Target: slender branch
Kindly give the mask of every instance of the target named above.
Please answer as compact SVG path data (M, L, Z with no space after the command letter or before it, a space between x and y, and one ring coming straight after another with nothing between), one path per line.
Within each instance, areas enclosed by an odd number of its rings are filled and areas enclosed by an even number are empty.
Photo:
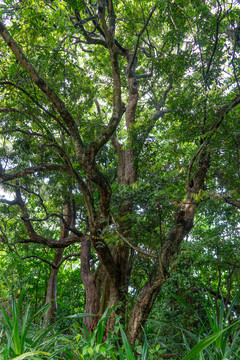
M146 21L146 22L143 27L138 36L137 41L131 61L128 68L128 74L131 74L132 68L135 61L137 52L139 45L140 39L142 35L146 29L149 23L152 16L156 9L156 4L151 11Z
M192 292L201 292L205 291L206 293L206 291L213 295L213 296L217 296L217 292L216 291L206 287L204 288L200 287L202 288L191 288ZM218 294L218 299L223 299L225 303L226 301L226 297L223 297L222 294ZM240 310L240 306L238 305L234 305L233 307L238 313ZM231 302L229 299L228 302L229 306L231 303ZM234 265L233 263L232 265Z
M78 42L81 42L89 45L93 44L94 45L100 45L106 48L107 49L108 47L105 36L104 32L100 26L99 23L88 6L86 6L86 10L89 14L91 17L92 22L94 26L94 30L90 32L89 32L84 28L83 24L85 20L86 19L81 19L80 13L76 10L75 9L75 14L77 21L74 25L75 27L79 27L86 41L78 40ZM113 39L114 43L118 49L118 53L122 55L123 56L127 56L127 55L129 51L125 48L114 38ZM95 29L99 31L99 35L95 33ZM72 21L74 24L73 20Z
M99 117L101 120L102 122L103 119L100 105L97 99L98 98L94 98L94 100L97 110L97 114L98 112Z
M119 65L118 63L117 54L112 48L110 52L113 76L113 86L114 90L113 109L111 118L109 122L105 127L103 132L90 144L89 149L94 153L94 157L100 149L111 137L114 133L125 111L125 106L121 99L121 85Z
M62 238L58 241L51 240L43 237L36 233L31 223L32 222L27 219L29 218L27 209L25 204L22 198L21 193L19 188L17 188L16 191L16 199L21 209L22 215L22 219L25 227L30 238L28 239L23 239L18 242L19 243L36 243L41 244L47 246L51 248L63 248L67 247L72 244L81 242L81 237L86 235L80 232L77 236L76 234L72 234L69 236Z
M218 270L219 276L219 278L217 288L215 299L214 298L215 302L216 312L218 324L220 325L219 322L219 310L218 301L217 301L219 297L220 293L222 278L222 272L220 266Z
M78 236L74 234L71 235L61 240L56 241L48 239L45 238L40 236L35 233L31 238L26 239L22 239L17 242L17 243L21 244L25 243L35 243L40 244L46 246L50 248L65 248L73 244L80 243L81 243L81 238ZM83 233L82 236L85 236Z
M223 194L223 195L216 193L215 194L211 194L211 196L213 196L215 198L225 201L225 202L234 206L239 209L240 209L240 201L229 197L228 196Z
M64 262L72 257L75 258L70 260L73 261L77 260L77 258L81 256L81 253L73 253L68 255L67 255L64 257L63 258L60 263L59 263L57 267L59 268L62 264Z
M87 44L92 45L90 44L97 45L101 45L107 48L107 44L105 40L105 36L103 31L99 25L95 17L92 13L90 9L87 7L86 9L89 14L90 14L92 23L99 32L102 38L101 39L94 37L96 38L91 37L92 33L89 33L85 28L83 25L84 20L81 19L80 13L76 10L75 9L75 14L77 21L74 25L79 28L82 32L83 35L86 40Z
M15 108L11 108L3 107L4 108L0 108L0 113L15 113L22 114L29 118L31 118L31 117L39 124L40 122L36 116L30 112L29 111L21 110ZM23 133L27 135L44 137L44 135L40 133L36 132L30 132L17 128L13 129L7 129L0 132L0 134L3 134L17 132ZM50 132L49 133L50 135Z
M34 82L39 88L51 101L61 116L63 120L67 126L71 135L73 142L78 151L84 151L84 146L79 134L77 126L72 116L67 109L64 102L60 98L46 83L40 76L33 66L29 61L13 39L10 34L5 27L1 21L0 24L0 34L17 59L28 73Z
M63 147L61 147L56 141L54 145L54 146L64 161L69 170L69 172L76 181L78 185L81 192L82 192L87 209L89 218L94 219L95 217L95 213L93 197L92 197L86 184L75 169L74 169L71 161L65 151Z
M23 260L34 258L41 260L41 261L46 263L52 267L54 269L58 269L64 262L72 257L76 258L79 257L80 257L81 253L73 253L66 256L56 265L55 265L46 259L43 258L39 256L33 255L32 255L21 257L20 256L17 252L15 252L19 259L20 260L22 261ZM73 261L77 259L71 259Z
M98 15L102 25L104 31L104 35L107 41L107 45L109 46L110 41L112 41L114 37L113 38L113 34L109 31L106 21L105 16L105 3L104 3L100 0L98 0Z
M22 257L20 257L18 253L17 255L19 259L20 260L22 261L23 260L35 258L41 260L41 261L46 263L52 267L52 268L57 269L58 267L54 265L54 264L47 260L41 257L35 255L31 255Z
M64 217L62 214L52 213L49 214L44 204L44 202L41 196L35 192L30 190L29 189L19 185L15 185L9 184L11 186L15 188L16 189L21 189L25 191L38 197L45 212L46 216L43 218L31 218L24 216L23 215L22 220L24 220L34 222L42 222L46 221L52 217L55 217L61 220L67 230L81 237L82 233L76 229L72 227L71 228L67 222L66 222ZM0 199L0 202L8 204L10 206L17 205L21 206L20 205L19 201L17 199L11 200L4 199Z
M10 206L18 204L18 203L16 199L12 200L8 200L4 198L0 198L0 203L5 203L9 205Z
M231 271L229 271L229 273L226 279L227 289L227 297L225 303L226 311L228 307L227 305L229 301L231 293L231 279L236 269L235 265L233 265Z
M156 260L157 256L157 255L149 253L144 252L143 250L138 247L135 246L130 243L117 229L117 224L114 218L112 213L111 212L111 216L114 224L116 228L115 230L118 235L119 235L121 239L133 249L139 253L141 255L148 258L155 258Z
M12 86L19 90L23 93L29 98L30 98L35 105L36 105L42 110L56 121L63 129L68 135L70 134L68 130L56 116L46 109L32 96L24 89L21 87L15 84L10 81L0 81L0 85L7 85Z
M212 137L218 129L220 126L225 116L234 108L238 105L240 104L240 95L237 95L231 102L230 104L222 106L221 108L217 110L216 115L216 117L220 120L211 126L211 127L208 132L210 134L206 136L206 132L205 134L205 138L203 142L197 150L191 160L189 164L187 174L186 184L187 190L190 186L190 181L192 167L196 159L201 152L203 148L203 147L207 145L208 141L210 141Z
M166 102L168 94L171 90L173 86L172 81L172 79L170 79L170 82L163 94L161 102L159 104L156 99L154 106L155 104L156 111L154 115L152 116L151 120L151 124L149 125L144 133L142 133L141 137L139 140L139 147L140 151L145 141L150 133L154 127L158 119L163 118L165 114L171 112L168 110L162 110Z
M198 36L199 32L199 27L197 24L197 37L194 37L195 44L198 46L199 50L200 57L202 69L202 74L204 80L205 78L205 71L204 62L202 48L200 43L199 34Z
M160 227L159 235L161 247L163 246L164 239L163 235L162 222L162 207L160 203L157 203L158 214L159 220L159 229Z
M233 67L233 71L235 80L236 81L239 92L240 92L240 87L239 80L237 76L235 62L235 56L237 43L236 34L235 37L235 41L233 51L231 63Z
M223 17L221 18L220 19L221 15L222 10L220 6L220 10L217 18L216 25L216 29L215 40L213 48L210 59L208 63L206 72L205 73L205 81L207 81L207 79L211 66L217 48L219 37L219 26L221 21L222 21Z
M31 132L23 130L19 128L15 128L11 129L5 130L0 131L0 133L1 135L18 132L23 134L31 136L35 136L44 137L44 135L40 133L35 132ZM0 111L1 113L1 108Z
M69 173L69 169L62 165L52 164L50 165L44 165L27 168L23 170L13 174L7 174L0 171L0 179L3 179L4 181L8 181L21 178L38 172L55 171L61 171L59 172Z

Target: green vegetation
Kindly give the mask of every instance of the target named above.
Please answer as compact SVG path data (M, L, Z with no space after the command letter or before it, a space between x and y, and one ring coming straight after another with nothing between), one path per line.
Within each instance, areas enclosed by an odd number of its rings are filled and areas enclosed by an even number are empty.
M111 314L107 309L99 320L97 325L93 332L89 333L83 322L80 322L80 327L76 329L72 329L72 335L65 335L55 332L53 327L38 331L32 331L31 327L34 319L40 313L46 311L49 304L45 305L41 310L30 319L28 320L29 306L22 319L20 315L21 296L17 304L14 297L12 297L12 312L8 315L2 306L3 322L2 335L4 331L5 338L3 338L1 352L4 360L13 359L22 359L26 358L37 359L102 359L138 360L155 359L159 356L164 358L165 351L159 351L159 346L155 349L149 347L146 334L144 334L144 341L143 346L134 346L135 356L118 317L116 320L114 330L106 339L107 323L108 319ZM209 322L212 327L212 335L206 335L210 328L203 323L202 334L192 334L187 330L183 329L183 342L189 351L183 360L200 359L214 359L221 360L234 358L239 359L239 329L240 320L234 320L230 325L226 325L232 310L238 299L240 291L235 297L227 314L225 313L223 300L221 301L220 314L220 321L218 321L216 313L212 314L208 313ZM197 343L191 350L184 332L188 335L189 339L194 339ZM80 319L91 315L85 314L79 314L71 317ZM205 357L203 350L207 350ZM51 336L48 335L52 332Z
M240 166L240 3L235 0L137 0L1 0L0 5L0 315L0 359L98 359L135 360L154 359L240 360L239 318L240 308L239 284L240 254L239 250Z

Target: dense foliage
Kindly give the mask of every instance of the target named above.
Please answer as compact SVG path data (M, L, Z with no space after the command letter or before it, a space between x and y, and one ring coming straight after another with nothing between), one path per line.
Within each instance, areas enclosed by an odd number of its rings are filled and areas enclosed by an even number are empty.
M1 38L0 97L0 268L1 272L0 295L5 323L4 332L10 331L4 359L33 351L57 351L54 356L95 358L125 356L123 348L130 354L129 360L138 357L180 359L197 343L211 334L208 352L192 355L202 359L240 358L237 350L239 343L235 322L239 315L239 291L240 125L240 22L240 6L238 1L206 0L111 1L59 0L5 0L0 3L1 16L0 29ZM45 303L49 305L43 315L43 326L53 332L82 334L71 340L63 339L58 343L50 342L45 349L40 335L38 343L24 341L20 352L12 347L11 329L25 328L29 312L36 314ZM99 316L82 318L81 330L71 315L85 312ZM17 298L22 294L17 311L11 293ZM69 354L63 351L64 341L70 341ZM7 320L10 313L15 315L15 324ZM142 345L143 327L147 341ZM55 330L47 327L55 322ZM129 345L134 346L134 355ZM34 353L36 357L45 355Z

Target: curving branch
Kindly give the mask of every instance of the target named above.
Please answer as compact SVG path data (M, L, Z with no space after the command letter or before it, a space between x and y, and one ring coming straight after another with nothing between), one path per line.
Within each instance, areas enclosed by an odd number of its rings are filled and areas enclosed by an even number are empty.
M25 177L25 176L33 174L39 172L54 171L58 171L66 173L69 173L69 169L66 167L62 165L54 164L50 164L52 165L43 165L27 168L21 171L11 174L3 172L0 171L0 179L5 180L3 181L8 181Z
M192 194L194 193L198 194L201 189L203 188L204 184L210 164L210 157L208 153L201 152L197 170L193 179L193 187L187 191L186 201L182 209L179 213L175 223L168 232L166 236L163 244L150 276L149 277L138 295L133 308L129 322L128 329L128 335L129 341L133 343L133 339L136 339L136 333L140 332L141 327L145 322L151 310L153 304L162 286L169 276L169 269L172 259L176 255L183 240L188 234L194 226L194 219L198 204L198 203L192 200Z
M205 74L204 80L206 83L208 79L207 78L209 74L214 57L217 49L219 37L219 26L224 17L221 18L221 16L222 10L220 5L220 10L218 14L217 20L216 21L216 25L215 40L213 48L211 55L211 56L207 65L207 68ZM218 5L219 7L219 2Z
M80 176L76 170L74 169L71 161L64 149L64 148L60 146L56 141L54 144L55 148L60 155L69 171L69 173L77 183L82 194L87 208L88 214L89 219L94 219L96 214L95 213L94 202L88 187L84 181Z
M22 257L16 252L15 252L17 255L19 260L23 261L23 260L35 258L42 261L43 262L44 262L52 267L52 268L57 269L57 267L52 263L46 259L43 258L35 255L31 255Z
M100 0L98 0L98 16L101 22L101 24L103 28L104 32L104 36L106 39L108 47L109 47L109 42L113 40L113 33L110 32L107 25L105 17L105 2L103 2ZM115 30L114 28L113 30Z
M173 82L171 78L170 81L166 89L163 94L162 98L160 102L157 101L157 99L154 100L154 105L156 109L156 111L153 115L151 119L151 124L147 127L146 131L142 134L141 135L138 141L139 141L139 151L141 151L143 145L148 136L153 129L156 124L157 120L161 119L168 113L172 111L170 110L163 110L163 106L164 108L169 92L172 90L173 86ZM155 99L156 97L154 93L154 95ZM152 91L154 90L152 89L151 89Z
M73 234L80 237L82 236L82 232L81 232L74 227L69 225L62 214L52 213L49 214L44 204L42 197L38 194L22 186L9 184L11 186L15 189L17 189L15 188L21 189L38 197L45 212L46 216L43 218L36 218L22 217L22 220L24 220L32 222L42 222L46 221L52 217L55 217L61 220L61 221L65 227L65 229L69 231ZM10 206L19 205L19 201L17 199L11 200L6 199L4 198L0 199L0 203L4 203L9 205L10 208Z
M57 265L55 265L46 259L43 258L39 256L33 255L26 256L22 257L16 252L17 256L18 256L19 260L23 260L35 258L41 260L41 261L46 263L52 267L53 269L57 269L67 260L75 261L77 258L81 256L81 253L73 253L68 255L63 258L62 259ZM70 259L73 258L75 259Z
M0 81L0 85L6 85L11 86L17 89L23 93L36 105L47 114L55 120L68 135L70 135L69 131L68 130L60 120L53 114L45 108L31 95L24 89L16 84L10 81Z
M232 205L237 208L240 209L240 201L236 199L232 198L225 194L221 194L215 193L210 195L220 200L222 200L231 205Z
M24 115L29 118L31 118L31 117L38 123L39 123L39 119L33 114L28 111L22 110L20 110L16 108L2 107L4 108L0 108L0 113L16 113ZM18 132L28 135L32 136L36 136L43 137L44 139L44 134L36 132L32 132L20 129L21 128L15 128L13 129L8 129L0 131L0 134L5 134L9 133Z
M24 239L19 241L18 243L36 243L44 245L51 248L63 248L67 247L72 244L76 243L80 243L83 236L86 236L82 233L78 231L78 234L72 234L68 236L62 238L58 241L51 240L41 236L35 231L30 220L29 219L28 212L25 204L22 198L21 193L19 188L17 188L16 191L16 198L17 204L20 208L22 213L22 218L23 222L28 234L29 238L30 239Z
M149 253L147 253L138 247L135 246L131 244L129 240L124 237L117 229L117 224L114 218L112 213L111 212L111 217L116 228L116 232L123 241L130 247L134 250L138 252L141 255L148 258L152 258L157 259L157 255Z
M27 131L23 130L19 128L11 128L13 129L4 130L0 131L0 135L16 133L17 132L21 133L25 135L34 136L44 137L44 135L40 133ZM1 108L0 111L1 113Z
M31 234L31 238L19 240L17 243L21 244L24 243L33 243L40 244L46 246L50 248L56 248L54 249L61 248L65 248L73 244L80 243L81 243L81 238L77 235L73 234L61 240L56 241L52 240L42 237L34 232L34 233ZM85 236L82 232L82 237Z
M100 45L107 49L108 47L106 40L105 34L98 21L99 17L94 15L90 7L85 4L86 11L90 17L85 19L82 19L79 11L75 10L75 16L70 18L74 26L80 29L82 34L85 39L85 41L78 39L77 42L86 44L91 45ZM128 54L128 50L119 43L115 37L113 37L113 41L120 55L125 56ZM87 31L84 26L85 23L91 21L94 27L94 31ZM108 4L108 12L113 20L114 18L114 12L111 11L112 4ZM114 27L114 20L109 21L109 31L111 32ZM96 29L100 33L98 34L96 33ZM86 51L85 49L82 51Z
M186 186L187 190L190 186L191 180L191 171L194 163L198 156L202 151L203 149L211 139L222 123L222 120L223 122L225 116L234 108L238 105L240 104L240 95L237 95L228 105L224 105L219 109L218 109L216 113L216 117L218 118L218 121L214 124L211 127L208 132L205 133L205 137L202 144L200 146L195 153L190 162L188 168L187 173Z
M73 142L78 151L83 152L84 150L84 146L79 134L77 125L69 111L68 111L64 102L60 98L46 83L43 78L41 78L39 74L21 50L13 39L10 34L5 27L1 21L0 24L0 34L17 59L28 73L34 82L39 88L49 99L53 104L59 113L63 120L67 126Z
M196 160L198 156L206 145L207 145L206 140L205 138L205 141L202 143L193 156L189 164L188 168L187 173L186 188L188 189L192 186L190 186L191 182L191 172L193 165Z
M18 201L16 199L12 200L9 200L4 198L0 198L0 203L4 203L9 205L9 207L14 205L18 204Z
M82 19L80 14L79 11L75 10L75 15L75 19L72 19L72 21L75 27L78 27L81 31L85 39L87 44L91 45L101 45L107 49L107 45L104 32L101 28L98 22L98 17L93 15L92 11L91 10L88 6L85 6L87 12L90 16L90 18L94 26L94 30L90 32L85 29L84 25L86 19ZM99 32L100 36L100 39L95 32L96 28ZM73 22L76 18L77 22Z
M97 153L100 149L111 137L114 133L125 111L125 106L121 99L121 82L119 65L118 61L118 57L119 51L115 44L115 40L114 36L115 32L115 16L114 9L112 1L107 1L107 6L109 18L109 28L107 25L105 17L105 4L99 1L98 4L98 10L99 16L102 26L104 30L104 36L106 39L107 46L110 54L110 58L112 70L113 88L113 109L111 118L107 126L105 127L103 132L90 144L89 148L95 158Z
M134 65L136 58L137 52L139 45L140 39L142 35L146 29L149 23L152 16L156 9L156 4L151 11L143 27L138 36L136 44L131 61L128 67L128 74L131 74L133 65Z

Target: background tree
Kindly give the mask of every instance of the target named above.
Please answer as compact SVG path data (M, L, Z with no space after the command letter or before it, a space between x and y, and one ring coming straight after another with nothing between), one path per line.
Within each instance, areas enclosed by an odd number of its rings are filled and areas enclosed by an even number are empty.
M192 230L196 218L208 208L212 197L219 197L223 200L239 201L239 138L239 86L238 49L236 40L229 36L229 29L235 32L238 27L239 6L234 3L208 1L204 3L179 1L159 1L150 7L149 2L99 1L95 4L83 1L42 1L37 4L30 0L8 4L5 0L0 31L2 37L1 50L5 60L1 70L2 102L1 113L3 141L1 151L2 163L0 176L5 186L34 186L36 175L45 184L54 181L63 199L65 192L59 184L71 182L77 190L78 201L84 204L84 213L88 226L85 235L82 223L68 229L69 236L58 241L49 239L33 226L30 219L24 213L22 217L27 233L18 243L35 243L54 248L63 248L71 244L82 242L86 256L82 257L82 278L86 292L87 306L91 311L119 304L118 311L124 316L129 286L137 268L134 264L134 257L143 255L148 270L135 297L134 304L128 314L128 337L132 345L139 336L163 285L169 277L170 265L179 252L182 241ZM87 240L86 234L90 237L92 249L98 258L98 268L94 275L90 268L90 246L85 247ZM59 196L52 185L51 196ZM110 330L115 322L113 317L109 322Z

